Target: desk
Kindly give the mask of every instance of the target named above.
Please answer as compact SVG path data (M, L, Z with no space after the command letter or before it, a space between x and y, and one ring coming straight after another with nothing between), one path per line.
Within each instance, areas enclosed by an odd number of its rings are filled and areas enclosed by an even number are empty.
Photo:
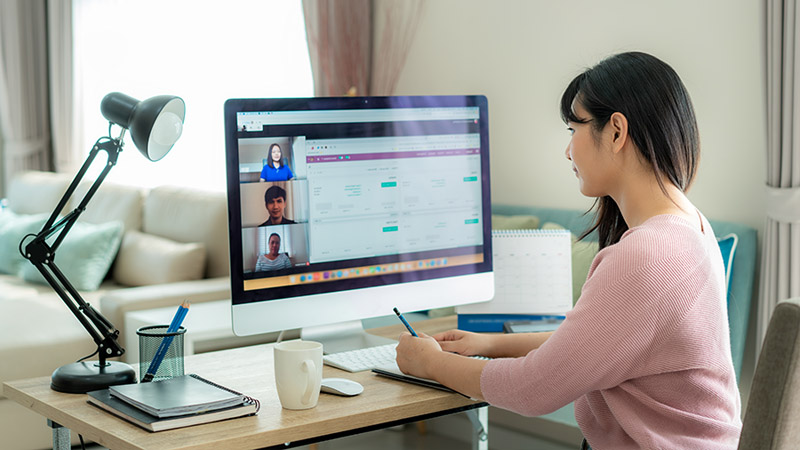
M470 418L487 430L487 404L455 394L380 377L368 372L350 373L324 366L324 377L344 377L360 382L364 387L364 393L355 397L343 397L321 394L317 408L299 411L284 410L280 405L275 388L271 343L254 346L188 356L185 361L186 373L194 373L261 400L261 411L255 416L154 433L143 430L87 403L85 395L60 393L49 389L50 378L44 377L3 383L4 395L53 421L79 433L91 440L112 449L210 449L287 448L463 411L470 411ZM455 327L455 317L448 317L417 322L414 326L428 334ZM403 329L402 324L369 331L381 336L396 337ZM488 448L485 432L480 441L475 441L476 446ZM480 414L475 414L475 408L480 408Z

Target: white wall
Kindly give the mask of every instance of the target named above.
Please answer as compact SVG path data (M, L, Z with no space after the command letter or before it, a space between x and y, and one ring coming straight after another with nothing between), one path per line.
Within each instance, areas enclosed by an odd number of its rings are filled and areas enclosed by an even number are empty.
M765 214L763 203L766 146L764 20L763 2L755 0L689 0L653 1L609 0L601 2L585 0L431 0L426 3L418 30L395 94L486 94L489 100L493 201L503 203L588 209L593 201L581 196L564 151L570 137L559 117L558 102L565 87L574 76L603 57L622 51L639 50L651 53L671 64L682 78L692 96L700 128L702 151L701 165L690 198L709 218L742 222L762 230Z

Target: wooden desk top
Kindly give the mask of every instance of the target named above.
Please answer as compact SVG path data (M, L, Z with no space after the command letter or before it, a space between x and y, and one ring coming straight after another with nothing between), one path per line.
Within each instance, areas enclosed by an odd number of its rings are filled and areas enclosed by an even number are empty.
M85 394L66 394L51 390L49 376L4 383L3 393L9 398L95 442L112 449L235 449L268 447L351 434L355 430L365 431L401 423L474 408L486 405L460 395L376 376L369 371L350 373L328 366L324 367L324 377L343 377L357 381L364 386L364 393L355 397L342 397L321 393L317 407L299 411L286 410L281 407L275 388L274 372L271 344L267 344L188 356L185 362L185 373L194 373L261 400L261 409L257 415L214 423L152 433L131 424L87 403ZM416 322L414 326L428 334L456 327L455 316ZM370 330L374 334L395 338L405 329L399 325Z

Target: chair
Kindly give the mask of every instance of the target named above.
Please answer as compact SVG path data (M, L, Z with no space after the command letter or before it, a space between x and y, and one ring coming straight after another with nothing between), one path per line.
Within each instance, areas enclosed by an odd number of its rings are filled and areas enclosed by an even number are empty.
M800 449L800 369L800 297L780 302L773 312L758 360L744 419L738 449Z

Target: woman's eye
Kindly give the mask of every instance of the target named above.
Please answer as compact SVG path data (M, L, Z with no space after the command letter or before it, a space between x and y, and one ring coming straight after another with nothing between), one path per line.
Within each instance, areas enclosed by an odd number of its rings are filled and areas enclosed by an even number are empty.
M575 130L573 128L569 127L567 127L567 129L570 135L573 135Z

